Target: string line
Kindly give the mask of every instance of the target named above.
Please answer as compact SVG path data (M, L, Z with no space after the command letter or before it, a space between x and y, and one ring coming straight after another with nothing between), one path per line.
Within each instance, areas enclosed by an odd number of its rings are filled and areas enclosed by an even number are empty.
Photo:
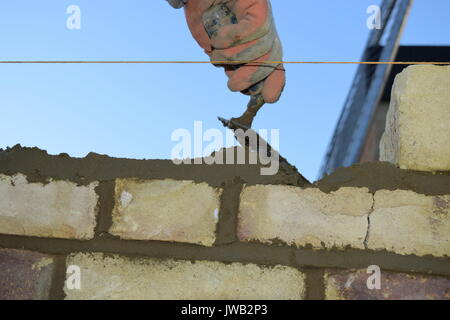
M352 61L150 61L123 61L119 60L101 61L90 60L80 61L75 60L71 61L67 60L56 61L34 60L12 60L8 61L0 61L0 64L204 64L231 65L242 64L265 65L292 64L351 64L374 65L450 65L450 62L421 62L417 61L393 62L384 62L364 61L360 62Z

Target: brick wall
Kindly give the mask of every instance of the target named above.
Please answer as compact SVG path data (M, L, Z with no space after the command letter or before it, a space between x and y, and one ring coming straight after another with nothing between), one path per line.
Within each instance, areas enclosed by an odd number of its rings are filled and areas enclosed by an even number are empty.
M398 169L385 163L367 164L339 170L334 174L312 185L296 185L281 173L270 181L258 181L259 175L242 177L235 166L200 167L196 181L185 171L186 177L180 177L186 169L167 162L113 159L94 155L81 159L51 156L40 150L16 147L3 152L0 157L0 248L0 266L1 298L101 299L105 298L184 299L226 298L251 299L396 298L401 297L424 298L450 298L450 238L449 202L450 178L447 173L421 173ZM70 290L64 284L67 268L71 265L79 266L81 273L81 290ZM366 268L376 264L381 268L382 290L369 290L366 285L368 276ZM169 178L140 177L140 172L168 172ZM222 178L202 179L216 170ZM378 179L387 174L390 179Z
M394 164L378 162L339 169L331 175L313 184L301 179L292 167L284 166L276 176L261 176L258 165L174 165L170 161L117 159L95 154L82 158L72 158L64 154L52 156L39 149L17 146L0 152L0 299L446 299L450 299L450 171L410 171L404 161L401 169ZM381 270L380 289L367 286L374 266ZM80 289L70 285L74 268L80 272Z

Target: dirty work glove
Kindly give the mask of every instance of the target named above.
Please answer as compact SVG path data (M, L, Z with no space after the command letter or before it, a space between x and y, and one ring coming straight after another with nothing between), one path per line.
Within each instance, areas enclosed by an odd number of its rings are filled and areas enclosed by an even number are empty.
M188 0L167 0L172 7L177 9L181 8L185 5Z
M283 56L280 42L273 19L271 5L269 0L167 0L175 7L181 7L185 4L185 12L188 25L194 38L210 57L211 61L281 61ZM264 81L258 92L252 91L251 94L261 93L264 98L265 102L272 103L278 101L285 84L285 72L282 64L269 64L265 65L249 63L241 67L241 63L236 63L239 68L229 65L221 65L229 78L228 86L231 91L240 91L246 94L250 94L248 89L259 82ZM204 13L214 6L221 3L225 4L235 15L238 23L224 26L210 37L205 30L203 19Z

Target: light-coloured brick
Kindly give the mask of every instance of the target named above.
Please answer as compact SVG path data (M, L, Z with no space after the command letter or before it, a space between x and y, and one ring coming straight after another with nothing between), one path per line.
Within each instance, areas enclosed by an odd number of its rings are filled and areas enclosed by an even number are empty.
M391 162L404 169L427 171L443 171L450 170L450 66L410 66L396 77L392 93L391 104L387 117L386 130L381 140L380 147L380 160Z
M169 241L200 244L211 247L215 240L215 231L218 220L220 204L221 189L214 188L205 183L196 184L192 181L158 180L151 180L143 181L132 179L117 179L115 190L115 206L113 212L113 223L110 233L119 236L124 239Z
M401 254L414 254L420 256L431 254L437 256L450 256L450 196L428 196L417 194L411 191L398 190L394 191L381 190L375 193L374 211L370 216L370 228L368 246L370 249L379 250L384 249Z
M288 186L276 186L268 185L246 187L241 194L238 228L238 235L241 240L256 240L269 243L274 239L278 239L290 244L301 246L311 245L316 248L330 248L334 247L341 248L348 246L356 248L363 248L368 225L367 216L372 206L373 198L366 188L342 188L335 192L325 193L315 188L304 189Z
M390 272L380 269L380 285L379 289L374 288L369 289L367 282L372 285L374 284L372 270L369 274L366 269L359 270L330 270L326 272L325 277L326 300L450 300L450 280L442 277L430 276L415 274L400 273Z
M26 177L22 174L17 174L13 176L0 175L0 233L30 236L81 239L93 239L94 232L98 197L95 191L96 182L85 186L78 186L74 183L66 181L51 181L47 184L37 183L28 183Z
M82 299L132 299L157 300L161 299L176 300L231 299L303 299L304 291L304 275L297 270L289 267L278 266L270 268L249 264L245 265L240 263L225 264L218 262L196 261L197 262L150 259L130 259L118 256L106 256L102 254L75 254L68 257L67 264L80 266L81 272L81 290L69 290L65 288L66 298L71 300Z

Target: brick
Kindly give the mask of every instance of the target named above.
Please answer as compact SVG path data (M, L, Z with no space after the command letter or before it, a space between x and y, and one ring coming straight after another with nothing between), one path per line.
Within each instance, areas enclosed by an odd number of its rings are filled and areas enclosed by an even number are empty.
M426 171L450 171L450 146L448 142L450 137L450 66L410 66L396 77L393 88L390 108L387 115L386 130L380 142L380 160L391 162L403 169Z
M325 273L325 281L326 299L331 300L450 300L450 280L447 278L414 274L388 272L381 270L380 285L380 289L369 289L367 285L368 278L372 276L372 272L368 274L366 270L348 270L344 271L332 270Z
M289 186L271 186L255 186L245 187L241 195L238 228L238 236L240 240L255 240L268 243L275 239L281 240L286 243L301 246L311 245L315 248L342 248L349 246L356 248L363 248L368 225L367 216L371 209L373 200L371 195L366 188L342 188L335 192L326 193L314 188L303 189Z
M370 228L368 240L368 245L369 249L380 250L385 249L400 254L412 254L420 256L428 255L441 256L450 256L450 196L428 196L417 194L411 191L404 191L400 190L392 191L382 190L375 193L374 211L370 216Z
M28 183L26 177L21 174L10 176L0 175L0 229L0 233L8 234L56 238L89 239L93 238L94 232L98 197L95 191L96 183L92 183L86 186L78 186L74 183L66 181L51 181L47 184L37 183Z
M263 267L252 264L246 264L236 263L226 264L218 262L196 261L195 262L151 259L130 259L118 256L108 256L101 254L75 254L68 257L67 265L79 265L81 272L81 290L69 290L65 287L66 299L70 300L85 299L132 299L157 300L162 299L175 300L234 299L302 299L304 292L304 275L296 269L282 266L270 267Z
M200 244L210 247L215 241L215 232L219 214L221 189L213 188L205 183L196 184L192 181L158 180L143 181L132 179L117 179L115 189L115 206L113 212L113 224L109 233L119 236L123 239L146 240L156 240Z
M54 259L50 256L34 252L20 250L6 249L0 249L0 300L41 300L48 299L51 285L51 281L54 269Z

